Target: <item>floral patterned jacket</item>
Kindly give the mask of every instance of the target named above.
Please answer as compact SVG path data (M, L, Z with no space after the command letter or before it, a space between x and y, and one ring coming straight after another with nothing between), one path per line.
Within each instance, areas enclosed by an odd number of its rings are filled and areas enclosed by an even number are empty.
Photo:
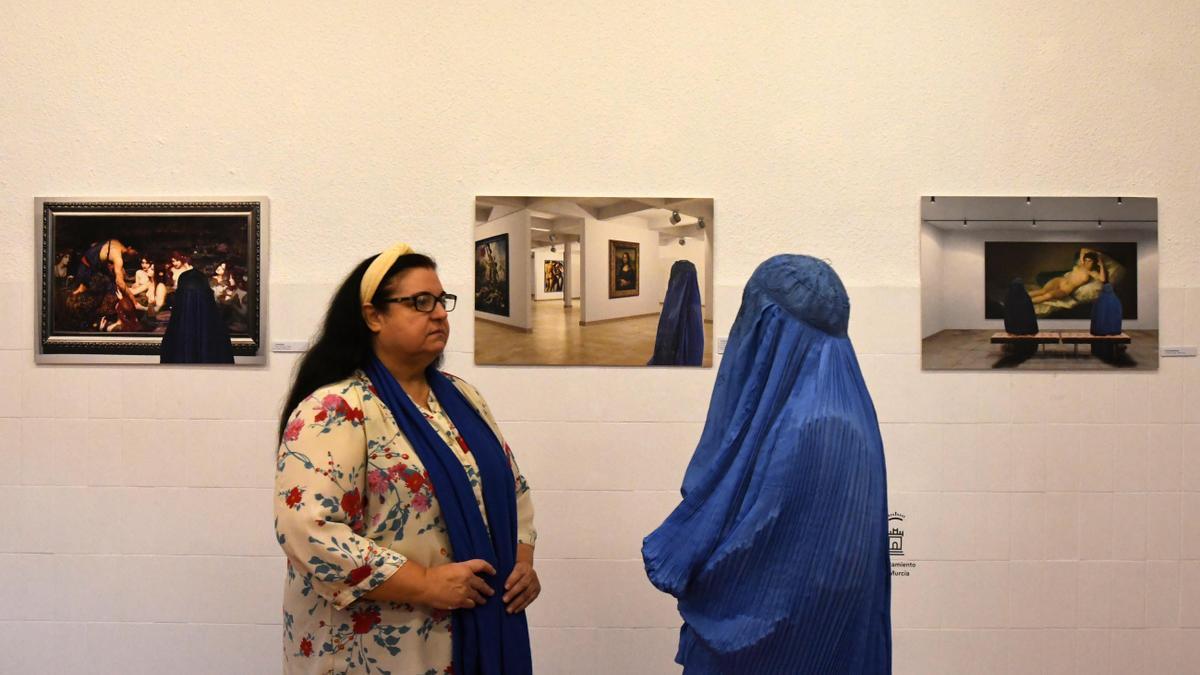
M363 597L411 559L426 567L453 561L450 542L424 466L361 370L350 378L315 391L292 412L277 454L275 517L277 538L288 559L284 598L284 671L289 674L378 673L382 675L440 675L453 672L450 613L418 605L371 601ZM519 543L536 544L530 490L482 397L469 383L447 375L498 435L509 459L516 485ZM483 512L482 490L474 457L432 394L429 403L418 407L460 459Z

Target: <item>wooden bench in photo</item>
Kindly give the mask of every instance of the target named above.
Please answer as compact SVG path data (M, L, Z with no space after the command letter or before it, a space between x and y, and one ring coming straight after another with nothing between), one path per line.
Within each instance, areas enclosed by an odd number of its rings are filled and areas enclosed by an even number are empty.
M1028 345L1041 346L1044 353L1046 344L1059 344L1061 335L1057 332L1040 332L1035 334L1023 335L1012 334L1005 332L997 332L992 335L990 341L993 344L1010 345Z
M1101 336L1093 335L1089 332L1085 331L1065 331L1061 333L1061 340L1063 344L1070 344L1074 346L1073 356L1078 356L1078 347L1082 344L1090 345L1097 344L1108 344L1127 345L1131 344L1132 340L1130 336L1124 333L1116 335Z

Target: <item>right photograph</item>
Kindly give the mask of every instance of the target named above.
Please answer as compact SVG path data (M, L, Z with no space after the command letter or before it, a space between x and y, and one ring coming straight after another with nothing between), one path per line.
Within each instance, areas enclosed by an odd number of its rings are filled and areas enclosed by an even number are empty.
M1140 197L993 197L922 196L920 233L922 368L926 370L1157 370L1159 356L1157 199Z

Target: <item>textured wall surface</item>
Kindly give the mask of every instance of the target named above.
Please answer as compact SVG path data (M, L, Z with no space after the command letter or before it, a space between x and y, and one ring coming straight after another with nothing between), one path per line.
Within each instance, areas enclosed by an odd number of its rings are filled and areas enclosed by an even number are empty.
M212 2L177 5L118 2L88 5L0 0L5 26L0 52L0 284L0 480L8 511L0 538L0 672L277 673L283 560L271 531L273 420L294 359L274 354L264 369L34 367L33 354L34 197L262 194L270 196L270 332L275 340L309 336L332 286L358 260L400 237L440 259L446 288L469 294L473 196L478 194L701 195L716 199L716 330L727 333L746 277L774 252L808 252L831 260L852 292L852 334L885 428L893 509L905 514L907 576L894 579L896 673L1183 673L1200 659L1200 366L1195 359L1165 359L1156 374L921 373L919 366L919 195L1139 195L1159 197L1162 342L1200 343L1200 193L1196 185L1200 110L1200 6L1190 2L1010 3L583 3L330 6ZM469 306L455 313L448 368L477 384L493 405L536 491L543 598L529 611L540 673L671 673L677 622L673 602L650 589L640 568L639 541L674 505L683 468L700 433L714 372L579 368L475 368Z

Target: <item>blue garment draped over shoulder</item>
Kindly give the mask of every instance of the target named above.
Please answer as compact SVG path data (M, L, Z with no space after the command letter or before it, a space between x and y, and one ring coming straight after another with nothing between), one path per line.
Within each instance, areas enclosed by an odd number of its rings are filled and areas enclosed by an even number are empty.
M678 260L672 266L662 311L660 315L653 354L647 365L701 366L703 361L704 345L703 319L696 267L691 261Z
M877 418L848 335L849 301L839 277L825 262L804 255L779 255L762 262L749 281L715 383L705 428L683 480L682 502L644 542L642 552L647 573L654 586L676 597L683 620L677 660L689 674L788 673L877 674L891 671L890 583L885 465Z

